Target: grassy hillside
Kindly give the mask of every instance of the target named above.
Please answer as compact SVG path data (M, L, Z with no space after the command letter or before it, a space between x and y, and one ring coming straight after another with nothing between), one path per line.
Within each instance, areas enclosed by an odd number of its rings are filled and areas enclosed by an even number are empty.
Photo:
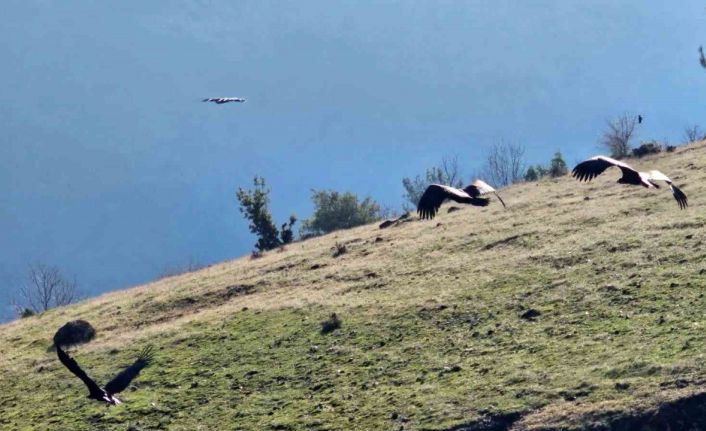
M497 204L447 213L446 206L434 221L414 221L384 230L370 225L298 243L255 260L244 258L97 298L0 327L0 429L125 430L292 430L599 429L610 425L615 429L664 420L660 414L689 411L694 422L702 391L706 391L705 326L706 243L704 225L706 145L702 143L679 148L675 153L632 161L637 168L656 167L671 176L690 198L690 208L681 212L668 191L616 185L619 171L610 171L587 185L569 177L513 186L503 191L507 211ZM54 331L66 321L78 318L89 320L99 332L94 341L71 351L92 377L104 383L149 343L156 345L156 361L122 395L124 405L108 408L85 398L86 390L47 349ZM334 311L343 319L342 328L325 335L320 334L321 322ZM346 244L347 253L333 258L334 243ZM522 317L530 309L539 314L532 319Z

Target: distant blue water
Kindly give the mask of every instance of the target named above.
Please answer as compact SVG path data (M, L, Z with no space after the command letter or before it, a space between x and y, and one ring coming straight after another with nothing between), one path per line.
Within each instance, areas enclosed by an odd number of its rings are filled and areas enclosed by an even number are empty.
M77 2L3 1L0 31L0 79L4 84L0 97L0 318L8 318L12 291L30 263L39 260L76 276L83 293L89 296L154 280L164 269L192 261L209 264L249 253L255 241L237 208L235 189L250 186L254 174L264 176L271 187L271 209L278 226L293 212L302 220L311 215L310 189L351 191L397 209L402 202L402 178L419 175L446 155L458 155L466 179L481 167L487 149L500 139L525 145L528 164L545 163L560 149L569 165L599 151L596 143L609 119L626 112L644 115L636 140L656 139L679 142L684 126L702 123L706 92L706 74L698 63L697 46L706 43L706 11L702 0L647 3L641 0L574 2L547 0L356 2L305 1L292 5L258 0ZM201 103L202 97L233 96L248 98L244 105Z

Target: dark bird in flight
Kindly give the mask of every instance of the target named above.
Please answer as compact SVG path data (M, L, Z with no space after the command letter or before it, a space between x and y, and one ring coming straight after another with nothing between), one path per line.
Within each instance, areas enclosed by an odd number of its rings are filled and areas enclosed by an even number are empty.
M242 103L246 102L246 99L242 98L234 97L216 97L212 98L206 98L201 101L204 102L213 102L217 104L222 104L232 102L237 102Z
M56 348L58 357L62 364L67 368L75 375L82 380L89 390L88 398L104 402L110 405L121 404L121 401L117 398L114 395L126 389L132 380L137 377L141 370L149 365L153 358L152 347L149 346L142 350L137 359L133 364L124 369L102 388L83 371L75 360L62 350L61 346L57 344Z
M619 161L608 157L599 155L578 164L572 171L572 175L580 181L589 181L602 173L607 169L613 166L618 167L622 172L622 177L616 181L620 184L639 185L648 188L661 188L655 181L664 181L669 187L680 208L683 209L687 207L688 203L686 195L677 187L673 185L672 180L658 170L652 170L648 172L640 172L625 163Z
M705 58L702 46L700 46L699 49L700 59L700 63L702 67L706 68L706 58Z
M643 117L640 115L638 115L638 124L641 124L643 120Z
M487 206L489 203L489 199L480 196L491 193L495 194L504 207L506 206L495 189L480 179L478 179L470 185L462 189L440 184L433 184L429 185L421 197L418 204L417 211L421 219L433 219L443 202L448 199L452 200L459 203L464 203L476 206Z

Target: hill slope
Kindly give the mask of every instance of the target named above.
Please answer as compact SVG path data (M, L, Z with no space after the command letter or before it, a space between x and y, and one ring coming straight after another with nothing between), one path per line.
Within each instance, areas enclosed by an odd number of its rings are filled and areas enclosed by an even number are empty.
M630 161L637 167L656 167L671 176L690 198L690 208L681 212L668 191L614 185L619 173L610 171L587 186L568 177L514 186L502 191L508 207L467 208L424 222L417 220L384 230L371 225L302 242L255 260L244 258L120 292L113 293L0 327L0 429L37 429L304 430L583 429L634 429L637 425L691 415L694 422L706 384L703 331L706 326L704 212L706 145L700 142L659 157ZM54 331L66 321L78 318L89 320L97 329L97 339L71 353L98 382L106 382L120 366L128 364L145 344L155 344L156 360L123 395L124 405L108 408L85 398L85 389L47 349ZM320 322L334 311L342 318L342 328L322 336ZM331 248L338 242L346 245L347 253L332 258ZM521 317L530 309L540 313L533 320Z

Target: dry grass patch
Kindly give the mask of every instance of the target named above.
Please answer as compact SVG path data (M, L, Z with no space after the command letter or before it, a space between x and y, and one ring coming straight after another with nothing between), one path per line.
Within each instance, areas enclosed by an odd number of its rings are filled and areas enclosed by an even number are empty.
M502 191L508 207L467 208L450 213L443 211L432 221L411 221L383 232L373 224L288 245L286 250L267 252L255 260L246 257L64 307L1 326L0 428L5 429L200 429L309 429L444 429L485 420L512 419L514 429L580 429L582 423L608 423L615 415L645 412L674 400L672 410L685 407L676 400L702 393L706 379L703 332L706 321L704 224L706 145L700 143L634 162L635 167L654 166L673 177L689 197L690 208L680 212L668 191L615 185L618 174L609 172L586 185L567 177L513 186ZM95 326L97 337L74 353L100 381L147 343L157 346L155 365L145 370L132 390L125 391L126 405L109 409L86 402L81 385L46 350L57 327L80 317ZM346 318L342 327L321 336L321 322L335 312ZM345 246L345 253L332 257L336 244ZM532 318L521 317L533 309Z

